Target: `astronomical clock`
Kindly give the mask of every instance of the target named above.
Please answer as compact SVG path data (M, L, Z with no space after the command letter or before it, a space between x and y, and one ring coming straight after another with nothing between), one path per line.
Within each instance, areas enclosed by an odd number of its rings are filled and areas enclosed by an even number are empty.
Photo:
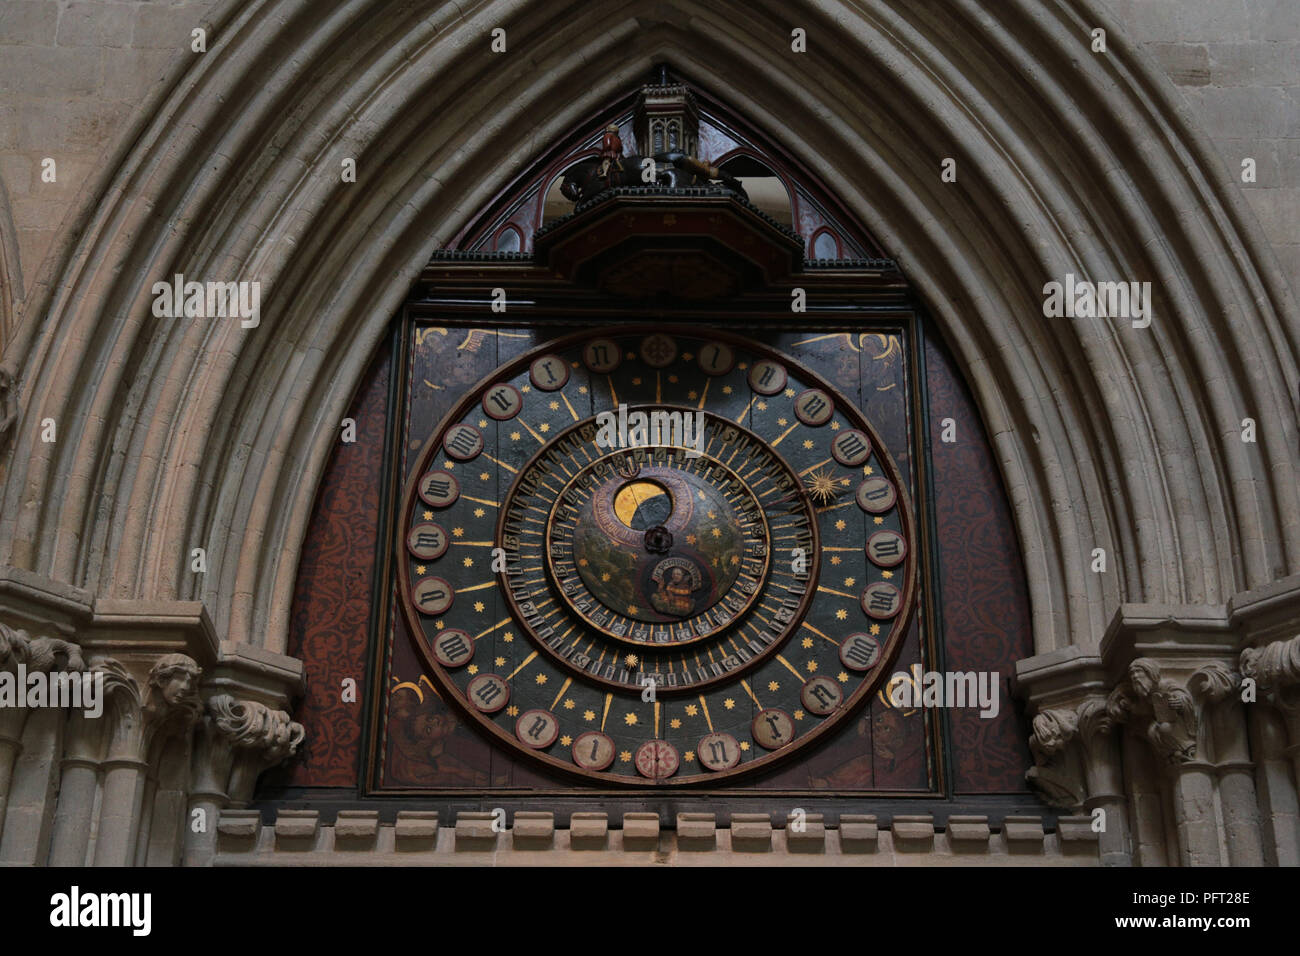
M792 756L852 716L880 684L908 627L917 588L915 521L898 465L867 415L832 384L790 357L744 336L692 326L629 325L557 338L504 363L463 394L430 434L403 495L398 574L402 608L438 693L499 743L552 768L618 786L707 784L753 772ZM487 596L502 615L484 626Z
M300 712L314 746L281 785L361 800L409 795L448 811L472 803L523 809L542 792L573 808L767 810L774 801L829 813L870 800L1004 800L1006 813L1024 805L1027 731L1010 705L987 720L971 709L932 709L889 693L937 669L995 674L1006 702L1014 660L1029 653L1029 615L1009 508L975 404L909 282L822 182L728 108L663 74L617 102L510 182L429 260L350 411L358 438L335 455L303 548L292 650L307 666L309 692ZM366 675L359 707L331 690Z

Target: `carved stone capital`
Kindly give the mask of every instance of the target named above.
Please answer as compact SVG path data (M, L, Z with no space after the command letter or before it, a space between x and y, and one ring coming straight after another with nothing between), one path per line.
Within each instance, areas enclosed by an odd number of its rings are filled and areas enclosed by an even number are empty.
M1300 712L1300 635L1284 641L1278 641L1257 647L1245 648L1240 655L1239 665L1242 676L1254 680L1261 700L1291 716Z
M1026 780L1045 802L1054 807L1065 809L1081 806L1086 798L1086 787L1078 755L1071 753L1070 744L1075 740L1078 730L1078 718L1073 710L1051 709L1040 712L1033 720L1029 746L1036 765L1026 773Z
M1129 724L1142 735L1165 761L1174 765L1188 763L1196 758L1198 714L1192 695L1174 681L1162 676L1159 663L1150 658L1138 658L1129 664L1125 677L1111 692L1106 707L1109 716L1116 722Z
M182 654L165 654L154 661L142 686L136 674L119 660L108 658L97 662L92 670L104 674L104 695L106 712L111 715L110 733L107 760L148 759L155 741L187 732L201 715L202 706L198 691L198 681L202 673L194 659Z
M28 672L40 671L47 672L54 670L80 672L86 669L80 647L66 640L44 636L32 638L25 629L15 629L0 621L0 668L14 670L19 663L23 664Z
M218 757L217 747L223 743L234 760L226 791L232 799L242 802L250 798L257 778L264 770L287 759L296 753L305 736L305 727L291 719L285 711L277 710L257 701L239 700L230 695L220 694L208 699L205 727L213 736L213 755Z

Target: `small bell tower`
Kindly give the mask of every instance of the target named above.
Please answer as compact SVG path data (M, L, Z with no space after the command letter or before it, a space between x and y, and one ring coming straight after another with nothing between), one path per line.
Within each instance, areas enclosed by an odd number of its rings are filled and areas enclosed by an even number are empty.
M650 156L665 152L679 152L698 159L699 137L699 110L693 93L684 84L670 81L666 66L660 64L656 81L642 86L634 117L634 128L638 151L643 155Z

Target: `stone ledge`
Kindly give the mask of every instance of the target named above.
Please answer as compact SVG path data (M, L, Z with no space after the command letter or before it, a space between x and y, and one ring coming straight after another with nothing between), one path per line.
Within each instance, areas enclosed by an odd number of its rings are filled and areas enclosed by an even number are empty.
M397 851L408 852L435 849L439 830L439 814L435 811L400 811L397 815L394 826L394 844Z
M608 818L605 812L576 812L571 815L569 832L571 849L577 851L592 851L605 849L608 844Z
M679 813L676 822L677 845L679 850L706 851L715 849L717 845L716 832L716 815L712 813L695 812Z
M846 853L876 853L879 848L879 834L876 815L853 815L845 814L840 817L839 835L841 850Z
M312 810L281 810L277 816L274 826L275 842L278 849L301 851L313 849L319 830L319 812Z
M624 850L658 850L660 823L657 813L625 813L623 820L622 841Z
M837 827L827 827L821 814L807 814L802 831L774 828L767 814L733 814L729 827L718 827L714 813L682 812L672 830L663 830L655 813L627 813L617 838L611 838L607 813L574 812L567 828L557 827L553 811L518 811L505 832L492 829L497 818L491 812L467 811L457 815L454 825L443 825L436 811L400 811L392 824L381 821L377 811L342 810L332 824L322 824L316 810L281 810L273 824L263 825L259 810L224 810L217 820L218 844L213 865L476 865L491 864L563 866L690 865L770 865L806 854L818 854L818 866L978 865L1099 865L1098 840L1088 816L1061 817L1057 832L1047 832L1039 816L1010 816L1003 821L998 840L986 816L952 815L937 833L932 815L899 815L883 830L874 815L843 814Z
M368 849L373 847L379 831L379 817L377 811L352 810L344 810L339 812L333 829L336 849Z
M898 815L893 818L891 832L896 847L901 851L920 853L931 851L934 847L935 831L932 815Z
M773 829L770 818L767 814L749 813L734 813L731 818L730 834L732 850L739 852L770 852L772 848L772 839Z
M460 851L489 851L495 849L499 830L495 829L496 814L489 811L464 811L457 815L454 829L455 835L455 850Z
M786 845L789 853L810 853L817 854L825 852L825 841L826 831L823 814L806 814L801 820L793 816L787 818L786 833Z
M992 832L986 816L951 816L948 820L946 831L950 845L958 852L988 852Z
M512 831L512 844L514 848L524 850L537 850L548 849L553 845L554 831L554 813L547 811L519 811L515 813Z

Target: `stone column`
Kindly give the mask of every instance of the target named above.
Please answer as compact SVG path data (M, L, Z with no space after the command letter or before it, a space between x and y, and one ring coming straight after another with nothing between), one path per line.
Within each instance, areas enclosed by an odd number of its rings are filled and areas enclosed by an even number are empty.
M103 720L89 720L82 711L75 711L70 715L65 734L64 753L61 763L61 783L55 810L49 862L51 866L86 866L100 765Z
M1300 689L1300 636L1244 649L1240 656L1240 673L1253 684L1245 690L1255 701L1251 716L1251 743L1256 754L1258 791L1269 843L1269 862L1279 865L1300 865Z
M1214 767L1197 757L1198 711L1191 694L1172 680L1162 676L1160 664L1150 658L1138 658L1130 663L1125 679L1111 692L1107 707L1114 719L1131 724L1147 742L1171 777L1173 809L1181 863L1188 866L1221 865L1221 860L1214 794Z
M1222 662L1214 662L1196 671L1189 682L1190 689L1201 710L1202 735L1208 745L1217 782L1228 864L1235 866L1261 866L1265 860L1259 826L1259 813L1253 777L1254 767L1248 745L1246 722L1239 695L1240 676Z
M200 709L197 686L201 671L195 661L184 654L168 654L157 659L149 673L146 693L142 696L137 681L118 661L104 661L106 698L111 702L112 713L108 755L104 763L105 774L98 835L94 855L95 866L129 866L135 863L142 829L147 833L147 821L142 820L150 758L158 757L160 738L191 731Z
M1090 814L1099 808L1103 812L1104 826L1099 836L1099 847L1102 865L1111 866L1131 866L1133 852L1119 745L1113 720L1108 713L1103 699L1093 698L1081 703L1076 714L1079 740L1082 749L1088 797L1083 806Z
M78 646L60 639L45 637L31 638L26 630L12 628L0 621L0 670L11 674L17 685L21 667L22 674L47 673L52 671L79 672L85 668ZM15 768L23 749L22 736L30 714L26 706L26 686L15 686L18 698L12 707L0 707L0 839L4 832L10 801L13 794Z

